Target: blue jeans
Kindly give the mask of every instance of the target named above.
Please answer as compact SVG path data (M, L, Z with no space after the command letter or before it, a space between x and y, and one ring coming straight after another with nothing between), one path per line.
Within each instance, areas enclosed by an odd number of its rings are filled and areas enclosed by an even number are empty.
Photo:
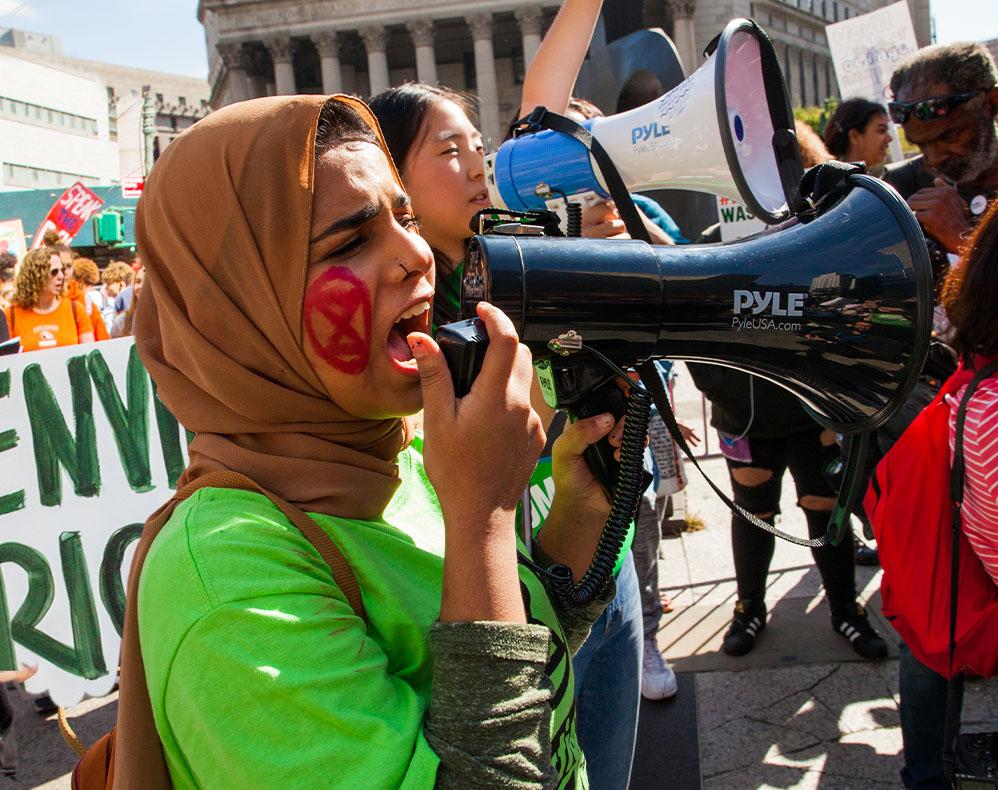
M947 680L915 658L903 642L899 649L900 716L903 742L904 765L900 773L904 787L930 790L950 788L945 779L943 763L944 727L946 712ZM955 681L962 704L963 679L960 675Z
M640 695L640 678L643 644L642 612L637 579L632 558L629 552L617 577L617 595L593 626L590 636L573 659L576 701L578 738L587 762L590 787L594 790L624 790L628 787L635 743Z

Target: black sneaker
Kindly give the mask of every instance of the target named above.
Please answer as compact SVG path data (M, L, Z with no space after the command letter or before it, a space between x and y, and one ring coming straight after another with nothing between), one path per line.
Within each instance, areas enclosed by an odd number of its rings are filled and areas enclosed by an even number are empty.
M874 567L879 565L879 557L878 550L862 542L856 542L855 561L858 566Z
M766 626L766 607L764 603L754 604L748 601L738 601L735 606L734 615L731 625L723 638L722 651L731 656L741 656L750 652L754 647L757 636Z
M45 693L33 699L33 705L36 713L47 716L58 711L58 707L47 693Z
M887 644L870 623L861 605L856 604L855 614L847 618L832 618L832 625L834 630L847 639L858 654L867 659L882 659L887 658L888 654Z

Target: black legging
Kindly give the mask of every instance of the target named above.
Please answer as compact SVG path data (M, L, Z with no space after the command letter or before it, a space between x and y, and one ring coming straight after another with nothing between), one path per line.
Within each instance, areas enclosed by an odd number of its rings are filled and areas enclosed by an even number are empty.
M783 475L788 468L793 476L799 501L808 496L834 497L835 493L823 474L823 465L835 452L835 448L823 447L820 441L821 427L810 429L778 438L748 438L752 460L748 462L727 461L730 476L733 469L747 467L771 470L773 475L771 479L757 486L746 486L731 479L734 502L754 514L778 514ZM769 567L775 548L775 536L751 525L741 517L733 514L731 536L739 599L761 603L764 598ZM851 530L847 530L840 545L811 549L834 617L845 617L853 614L856 595L854 544ZM807 521L809 537L814 538L824 535L830 513L802 507ZM771 515L766 521L773 523L774 519Z
M14 713L4 684L0 684L0 733L5 732L9 727L13 721Z

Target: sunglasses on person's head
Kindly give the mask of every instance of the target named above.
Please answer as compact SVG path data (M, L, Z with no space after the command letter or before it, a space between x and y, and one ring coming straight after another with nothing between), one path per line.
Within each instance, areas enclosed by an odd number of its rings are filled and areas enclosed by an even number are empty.
M895 123L904 124L912 116L921 121L927 121L939 119L948 115L952 110L983 92L981 90L935 97L930 97L910 102L889 102L888 107L892 119Z

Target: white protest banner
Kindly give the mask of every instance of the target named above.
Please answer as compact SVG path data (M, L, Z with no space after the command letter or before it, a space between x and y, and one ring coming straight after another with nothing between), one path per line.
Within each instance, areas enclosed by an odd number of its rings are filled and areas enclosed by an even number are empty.
M39 672L25 684L29 693L48 691L57 705L73 705L84 697L108 694L116 681L127 574L135 541L146 518L168 499L186 463L186 435L157 398L131 337L3 357L0 366L0 535L0 669L10 669L21 663L40 664Z
M720 225L720 233L721 241L732 241L762 231L767 227L765 223L751 214L745 206L726 197L717 196L717 206Z
M918 46L907 2L901 0L877 10L826 26L825 31L835 70L841 96L845 99L858 97L885 104L891 99L888 95L890 79L896 67L917 50ZM891 122L892 141L891 146L891 161L900 161L903 157L897 132Z

